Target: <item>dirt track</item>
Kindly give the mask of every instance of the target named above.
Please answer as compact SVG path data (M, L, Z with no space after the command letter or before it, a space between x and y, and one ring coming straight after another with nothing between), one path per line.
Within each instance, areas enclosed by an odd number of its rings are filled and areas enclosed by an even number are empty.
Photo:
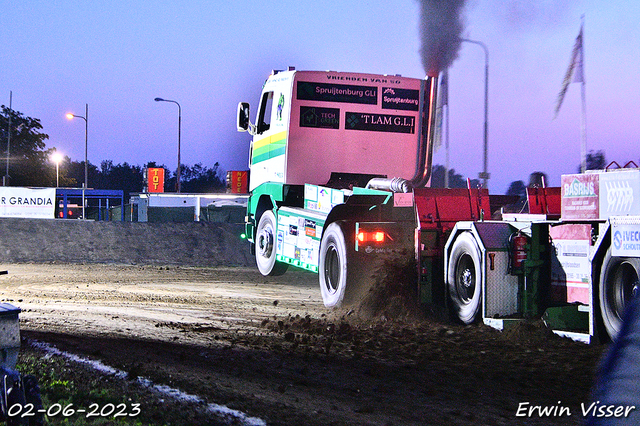
M482 326L456 327L416 316L367 320L341 312L327 313L321 302L315 275L293 270L281 277L263 278L252 268L187 268L171 266L22 264L0 265L9 274L0 276L1 298L21 308L21 329L25 337L50 342L67 351L92 357L132 374L151 378L154 382L170 385L265 420L270 425L556 425L579 425L583 421L579 404L588 402L594 369L604 349L549 336L538 324L528 324L506 335ZM545 418L515 417L519 404L527 402L539 406L569 406L572 416Z

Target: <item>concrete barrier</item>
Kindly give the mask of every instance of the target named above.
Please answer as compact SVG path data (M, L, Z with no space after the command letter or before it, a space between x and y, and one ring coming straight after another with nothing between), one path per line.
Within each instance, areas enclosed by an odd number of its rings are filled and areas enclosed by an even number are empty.
M0 263L33 262L156 264L200 266L251 266L255 264L247 242L239 237L244 230L243 225L224 223L189 222L185 223L148 223L83 221L79 220L0 218Z

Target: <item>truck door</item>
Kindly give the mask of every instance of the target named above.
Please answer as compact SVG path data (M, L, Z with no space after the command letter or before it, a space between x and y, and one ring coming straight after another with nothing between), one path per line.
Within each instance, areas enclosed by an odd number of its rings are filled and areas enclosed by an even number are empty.
M275 96L280 96L279 93L272 91L265 91L262 96L256 119L256 124L257 132L253 139L250 158L251 175L251 190L265 182L284 182L284 176L286 141L286 132L283 126L276 125L281 116L279 110L278 102L274 102Z

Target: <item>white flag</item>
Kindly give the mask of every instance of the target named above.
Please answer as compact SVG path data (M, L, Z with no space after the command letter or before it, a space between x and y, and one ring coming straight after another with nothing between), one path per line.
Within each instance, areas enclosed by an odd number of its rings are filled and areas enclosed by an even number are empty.
M569 84L573 82L585 82L584 77L584 71L583 60L584 56L583 47L583 26L581 26L580 31L576 39L573 49L569 66L566 73L559 93L555 111L555 118L558 114L568 88Z

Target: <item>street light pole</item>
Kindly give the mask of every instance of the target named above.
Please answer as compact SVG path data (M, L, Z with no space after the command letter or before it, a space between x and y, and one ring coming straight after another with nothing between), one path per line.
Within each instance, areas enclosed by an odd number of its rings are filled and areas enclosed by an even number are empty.
M181 193L181 185L180 181L181 173L181 107L178 102L173 100L169 100L157 97L158 98L153 99L157 102L166 102L175 103L178 107L179 116L178 117L178 146L177 161L176 184L176 189L177 193Z
M10 150L11 138L12 116L12 91L10 91L9 114L8 121L7 144L6 172L3 178L3 186L9 186L9 166Z
M62 154L56 151L51 155L51 159L56 165L56 188L60 187L59 186L59 165L63 158Z
M488 180L491 176L488 172L488 91L489 69L489 54L487 46L483 42L467 39L461 39L461 41L479 45L483 48L485 55L485 89L484 112L484 149L483 172L479 174L479 178L483 179L483 187L488 188Z
M70 113L66 115L68 119L79 118L83 119L85 122L85 148L84 171L84 181L82 195L82 207L83 219L86 219L85 212L85 191L88 187L88 103L85 106L85 116L81 116Z

